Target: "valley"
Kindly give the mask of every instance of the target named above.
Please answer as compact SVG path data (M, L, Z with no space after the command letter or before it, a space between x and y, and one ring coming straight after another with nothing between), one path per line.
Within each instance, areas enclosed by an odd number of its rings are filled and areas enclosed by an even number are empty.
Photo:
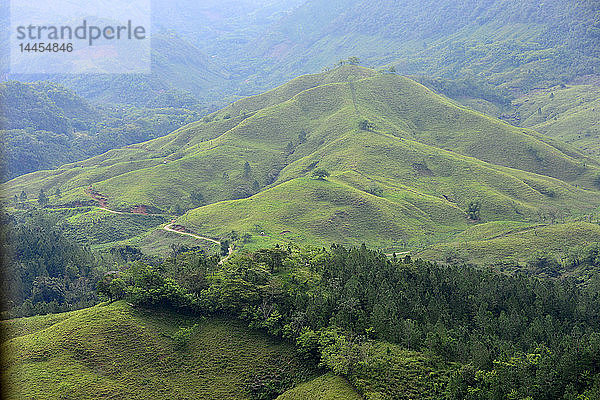
M599 400L600 396L600 8L596 0L535 1L465 0L378 2L359 0L152 0L152 15L138 15L150 34L149 73L105 74L122 65L110 43L97 43L78 53L82 74L30 75L9 70L9 53L0 53L0 133L2 137L0 238L2 257L0 288L0 397L11 399L175 399L306 400ZM14 6L0 15L0 45L10 44L11 15L38 12ZM47 18L61 19L62 12L92 6L58 1L38 5ZM99 15L113 8L103 0L75 20L90 16L109 25L120 18ZM143 9L128 3L132 16Z

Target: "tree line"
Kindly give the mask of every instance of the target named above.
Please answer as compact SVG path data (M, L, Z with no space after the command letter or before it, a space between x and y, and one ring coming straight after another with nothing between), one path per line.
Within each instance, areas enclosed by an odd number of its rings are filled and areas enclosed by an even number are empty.
M222 266L218 265L218 258L190 252L177 255L154 267L139 262L117 275L106 276L99 285L99 292L113 300L123 298L145 307L168 307L192 313L227 315L246 320L250 326L293 342L306 358L347 377L364 394L378 392L384 398L404 398L407 384L389 372L406 361L406 350L423 359L411 384L420 398L472 399L545 399L598 398L600 379L600 278L594 274L583 286L572 279L551 280L522 275L511 276L466 266L443 266L408 257L388 259L384 254L363 247L353 248L334 246L329 249L304 250L278 247L237 254Z

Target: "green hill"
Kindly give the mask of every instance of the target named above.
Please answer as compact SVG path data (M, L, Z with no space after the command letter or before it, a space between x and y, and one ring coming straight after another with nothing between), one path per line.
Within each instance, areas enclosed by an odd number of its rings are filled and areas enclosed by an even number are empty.
M51 194L58 186L62 195L53 197L50 203L89 202L91 192L101 195L112 209L125 211L141 204L156 212L178 213L195 208L178 221L195 232L220 237L233 230L252 234L258 243L286 240L286 235L301 242L340 241L350 244L364 241L374 246L396 248L429 245L466 229L472 223L465 211L470 203L479 203L480 211L470 219L530 221L539 219L540 213L552 212L563 216L594 213L600 204L596 185L600 171L596 162L574 149L537 132L512 126L462 107L408 79L348 65L322 74L302 76L265 94L244 99L161 138L109 152L81 162L20 177L8 183L4 194L10 197L24 190L34 196L42 189ZM309 178L313 170L324 167L332 176L325 182Z
M333 375L329 373L316 378L312 381L301 384L279 396L276 400L294 400L298 399L329 400L360 400L361 396L353 389L344 378Z
M9 399L35 398L56 399L60 398L85 399L114 398L145 399L202 398L251 399L250 387L254 383L277 373L290 378L292 386L315 378L318 374L317 370L302 363L291 346L245 327L243 323L227 319L191 317L170 312L144 311L130 306L122 301L73 312L6 321L1 322L4 338L2 349L2 375L3 389ZM340 378L329 375L299 387L297 391L304 392L307 385L314 386L322 385L323 380L334 383L338 391L359 398L348 384ZM289 392L284 398L302 398Z
M600 88L593 78L585 77L575 80L573 84L562 84L544 89L536 89L526 94L511 98L506 91L501 91L475 77L456 79L428 78L420 76L415 78L428 87L451 98L459 103L488 115L497 117L507 121L514 125L529 128L577 148L583 153L597 158L600 153L600 147L598 122L600 109Z

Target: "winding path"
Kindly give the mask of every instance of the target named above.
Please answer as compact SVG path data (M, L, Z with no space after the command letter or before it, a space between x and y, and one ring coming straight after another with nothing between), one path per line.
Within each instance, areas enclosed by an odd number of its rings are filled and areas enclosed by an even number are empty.
M164 230L170 232L177 233L183 235L189 236L200 240L204 240L212 242L220 245L220 242L214 239L198 235L188 232L177 230L172 228L173 224L174 223L170 223L163 227Z
M173 223L169 223L163 227L163 230L170 232L192 237L199 240L203 240L211 242L220 245L221 243L220 241L210 238L184 231L173 229ZM223 263L228 259L229 259L233 252L233 247L229 246L228 251L228 255L219 261L219 265Z
M115 214L122 215L155 215L153 214L141 214L133 212L125 212L112 210L107 207L105 198L98 193L92 191L91 186L86 192L87 194L99 203L98 208L104 211ZM161 228L166 231L195 238L195 239L207 241L220 245L222 243L215 239L180 230L174 229L173 227L174 223L172 222ZM233 247L229 245L227 256L223 258L219 261L219 265L223 263L230 258L233 252Z

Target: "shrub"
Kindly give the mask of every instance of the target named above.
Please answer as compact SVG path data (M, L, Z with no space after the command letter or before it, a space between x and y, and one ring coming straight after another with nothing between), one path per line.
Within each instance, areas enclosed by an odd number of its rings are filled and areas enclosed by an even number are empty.
M189 327L180 327L171 337L175 343L175 348L179 351L185 350L189 347L189 343L194 332L198 325L195 324Z

